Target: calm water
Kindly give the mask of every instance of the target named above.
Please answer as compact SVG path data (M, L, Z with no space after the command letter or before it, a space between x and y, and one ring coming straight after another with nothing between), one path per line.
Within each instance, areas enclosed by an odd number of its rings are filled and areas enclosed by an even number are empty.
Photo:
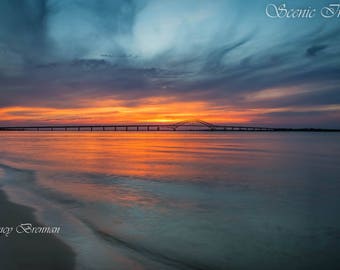
M78 269L156 269L313 269L340 269L340 134L320 133L160 133L108 132L2 132L0 136L0 184L13 201L35 208L38 219L46 224L62 227L61 238L77 252Z

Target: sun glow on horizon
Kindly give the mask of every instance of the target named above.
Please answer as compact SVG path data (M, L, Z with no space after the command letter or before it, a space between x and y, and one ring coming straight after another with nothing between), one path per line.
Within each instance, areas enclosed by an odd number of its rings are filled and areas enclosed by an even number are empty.
M0 108L0 125L4 126L23 125L36 125L91 124L137 123L174 123L191 119L201 119L208 122L219 124L246 124L253 123L260 124L264 123L269 124L281 124L272 122L271 114L275 114L297 112L303 113L311 111L329 112L340 111L339 105L331 105L296 107L289 107L245 108L227 105L223 106L204 101L184 101L178 100L174 97L158 97L146 98L132 102L116 99L104 99L92 101L92 106L85 106L91 104L90 100L79 102L82 107L70 108L59 108L39 106L35 107L31 106L16 106Z
M197 101L181 101L167 100L163 98L155 98L132 105L124 105L124 103L119 101L106 100L94 103L95 107L67 108L35 107L6 107L0 109L0 115L1 123L14 124L81 124L91 124L95 123L102 124L107 124L124 122L139 123L145 122L152 123L166 123L177 122L189 119L203 119L207 121L217 122L246 123L251 119L244 113L246 112L230 110L212 105L207 102Z

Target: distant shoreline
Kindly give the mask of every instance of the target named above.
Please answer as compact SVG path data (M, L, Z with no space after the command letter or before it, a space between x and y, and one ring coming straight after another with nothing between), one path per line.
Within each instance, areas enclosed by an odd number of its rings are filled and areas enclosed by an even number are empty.
M300 131L307 132L340 132L340 129L310 128L281 128L257 126L252 126L230 125L210 123L199 119L191 119L189 120L182 121L175 123L133 123L135 124L129 123L124 124L122 123L114 123L109 125L97 124L92 124L82 125L78 124L70 125L37 125L15 126L0 127L0 131L149 131L194 131L231 132L229 131L264 132L272 131L275 132Z
M0 127L0 132L3 131L35 131L39 132L44 131L50 131L54 132L61 131L72 131L76 132L85 131L97 131L106 132L110 131L117 132L186 132L253 132L340 132L340 129L312 128L273 128L265 127L243 126L225 126L213 125L209 127L204 127L197 125L180 126L172 125L159 125L153 124L147 125L141 124L143 125L102 125L104 126L96 125L66 126L32 126L4 127Z

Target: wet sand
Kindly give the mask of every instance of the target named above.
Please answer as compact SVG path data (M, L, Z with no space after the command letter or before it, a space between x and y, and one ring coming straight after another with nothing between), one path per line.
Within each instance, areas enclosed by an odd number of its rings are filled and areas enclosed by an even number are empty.
M4 234L0 234L0 269L13 270L23 270L21 269L34 270L46 269L53 270L65 270L74 269L75 261L75 254L72 249L57 238L51 234L18 234L13 231L7 238ZM36 226L43 226L36 222L33 214L33 210L27 207L19 205L9 202L4 192L0 190L0 227L14 227L14 228L20 224L25 223L30 223Z

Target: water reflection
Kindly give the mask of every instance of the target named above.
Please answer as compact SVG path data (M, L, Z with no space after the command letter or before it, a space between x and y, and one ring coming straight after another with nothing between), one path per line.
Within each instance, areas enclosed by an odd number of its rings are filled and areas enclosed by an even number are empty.
M112 262L123 264L116 269L131 269L131 264L141 269L251 269L253 265L262 265L262 269L304 269L340 266L337 254L340 249L339 232L340 220L337 207L340 202L339 162L340 154L339 134L287 133L243 133L131 132L0 132L0 164L5 164L0 179L12 175L4 185L19 200L37 209L46 223L50 220L63 224L65 231L64 239L79 253L79 259L88 265L88 254L94 252L93 261L100 262L102 269L112 269Z
M40 132L41 133L12 133L4 138L1 150L3 154L10 158L11 163L42 169L52 170L78 171L141 177L179 179L183 178L187 180L212 178L222 179L230 172L225 172L228 166L240 167L248 164L265 163L271 165L273 154L272 148L277 146L271 141L258 140L258 136L253 136L243 141L237 138L234 134L228 135L201 133L186 134L182 133L146 133L141 132L115 133L106 132L96 133ZM270 148L270 152L265 151Z

